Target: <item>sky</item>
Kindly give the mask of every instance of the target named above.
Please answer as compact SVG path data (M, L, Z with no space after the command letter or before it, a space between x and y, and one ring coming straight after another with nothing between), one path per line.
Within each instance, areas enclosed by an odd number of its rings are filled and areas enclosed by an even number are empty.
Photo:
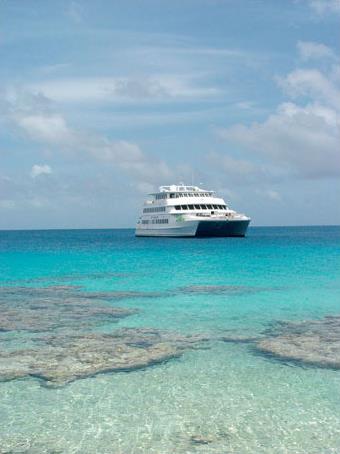
M206 189L217 191L231 207L250 216L254 225L312 225L340 224L340 0L95 0L2 0L0 4L0 229L89 228L134 227L146 195L162 185L193 183Z

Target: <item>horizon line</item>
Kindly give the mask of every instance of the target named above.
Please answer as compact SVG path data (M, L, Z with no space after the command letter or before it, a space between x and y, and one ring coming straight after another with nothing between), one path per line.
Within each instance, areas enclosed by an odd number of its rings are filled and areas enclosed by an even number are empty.
M88 227L68 227L62 228L56 227L58 228L22 228L4 229L0 228L0 232L12 232L18 231L16 232L25 231L58 231L73 230L71 231L78 230L135 230L135 227L92 227L94 228ZM286 228L309 227L340 227L340 224L301 224L299 225L257 225L249 226L248 229L261 228Z

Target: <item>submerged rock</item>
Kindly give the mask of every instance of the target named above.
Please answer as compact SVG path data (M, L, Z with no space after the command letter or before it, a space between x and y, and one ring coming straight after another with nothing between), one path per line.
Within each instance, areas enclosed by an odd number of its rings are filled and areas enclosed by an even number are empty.
M258 336L247 336L236 334L232 334L228 335L224 335L219 338L219 340L220 340L227 343L252 343L259 340L262 337Z
M267 336L255 344L256 351L263 353L269 354L275 357L289 361L299 362L303 364L326 368L340 369L340 316L328 316L319 320L308 320L300 322L279 322L266 332Z
M115 331L111 334L88 333L90 334L49 336L40 338L36 348L24 349L8 352L0 350L0 380L8 380L27 377L31 376L42 379L46 386L54 386L63 385L78 379L93 376L100 373L109 372L131 371L153 365L182 355L185 350L199 348L199 344L209 339L197 335L189 336L149 329L138 329L128 328Z
M214 440L214 438L212 437L199 435L195 434L197 435L192 435L190 438L190 442L195 445L205 445L213 442Z
M287 321L277 321L268 328L257 335L248 335L242 334L238 331L228 331L215 339L228 343L241 343L250 344L253 352L269 355L275 358L288 361L325 368L340 369L340 316L327 316L322 319L316 320L306 320L297 322Z
M101 301L92 301L79 297L71 297L64 293L62 295L42 296L38 292L38 295L26 299L0 298L0 332L13 331L21 330L35 332L39 332L72 327L79 329L90 326L94 324L108 322L116 322L120 319L136 313L137 309L114 307L107 305Z
M179 291L183 293L194 294L214 294L238 295L242 294L255 293L264 291L273 290L272 288L256 287L247 286L229 285L192 285L188 286L179 288Z
M106 299L104 300L116 299L121 300L119 299L140 298L157 298L170 296L171 294L167 292L153 292L131 291L102 291L98 292L82 292L82 297L92 299L92 298L97 299Z

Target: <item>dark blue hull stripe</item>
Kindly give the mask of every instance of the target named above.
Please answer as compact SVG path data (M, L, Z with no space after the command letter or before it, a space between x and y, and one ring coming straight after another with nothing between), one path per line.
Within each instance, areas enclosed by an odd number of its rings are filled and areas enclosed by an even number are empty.
M241 220L239 221L200 221L197 228L196 233L196 237L241 237L245 236L250 220Z

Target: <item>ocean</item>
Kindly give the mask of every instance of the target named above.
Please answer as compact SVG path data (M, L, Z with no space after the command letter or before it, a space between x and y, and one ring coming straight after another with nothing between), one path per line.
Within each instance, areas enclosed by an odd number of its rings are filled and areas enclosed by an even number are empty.
M164 454L177 453L252 453L327 454L340 452L340 359L340 251L340 227L250 227L246 238L212 238L198 239L135 238L132 229L108 230L0 231L0 453Z

